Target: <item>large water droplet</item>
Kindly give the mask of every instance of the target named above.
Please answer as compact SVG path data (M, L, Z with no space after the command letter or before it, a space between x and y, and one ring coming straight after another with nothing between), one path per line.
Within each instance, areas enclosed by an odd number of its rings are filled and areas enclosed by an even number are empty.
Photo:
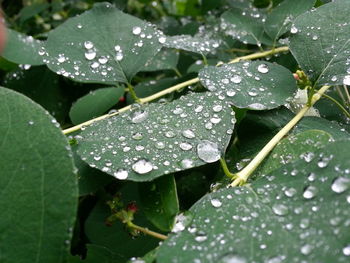
M296 25L292 25L291 29L290 30L291 33L294 34L298 33L298 29L294 26Z
M300 248L300 252L304 255L309 255L311 252L313 248L310 244L306 244Z
M193 161L189 159L185 159L183 160L182 160L180 164L182 168L187 169L192 168L193 166Z
M287 206L286 206L282 204L274 204L272 207L273 212L277 215L282 216L287 215L289 211Z
M345 177L337 177L333 182L331 186L331 189L336 193L342 193L347 190L349 189L350 185L350 179Z
M140 123L147 119L148 115L148 112L143 110L138 110L140 111L136 111L131 114L131 122L134 123Z
M343 80L343 84L349 86L350 86L350 75L346 75Z
M126 170L122 169L118 169L117 171L113 173L113 176L120 180L125 180L128 176L128 172Z
M269 72L269 68L268 68L267 64L260 64L258 67L258 71L261 73L265 74Z
M93 60L96 56L96 52L92 50L87 50L89 51L85 52L85 58L88 60Z
M303 197L306 199L310 199L314 198L317 194L318 190L315 186L310 186L306 187L303 193Z
M193 146L190 144L186 142L182 142L184 143L180 143L180 145L179 145L182 150L187 151L191 149L192 149Z
M218 208L222 206L222 202L218 199L213 199L210 201L213 207Z
M90 41L85 41L84 43L84 47L87 49L92 49L94 46L92 42Z
M164 36L162 36L158 38L159 43L164 44L166 41L166 37Z
M217 144L213 142L205 140L204 140L197 145L197 151L198 157L202 160L207 163L212 163L218 161L220 158L220 152Z
M140 159L132 165L132 169L137 173L140 174L144 174L148 173L153 170L153 166L152 163L144 159Z
M195 135L193 131L189 129L185 130L182 132L182 134L185 138L189 138L190 139L195 138Z
M232 82L236 84L237 84L241 83L242 79L241 76L237 75L234 75L231 79Z
M141 32L141 27L137 26L135 26L134 28L133 26L132 33L135 35L139 35Z
M207 235L203 232L198 232L196 236L195 235L195 240L198 242L205 242L203 241L207 240Z
M346 256L350 256L350 244L348 245L342 249L343 254Z

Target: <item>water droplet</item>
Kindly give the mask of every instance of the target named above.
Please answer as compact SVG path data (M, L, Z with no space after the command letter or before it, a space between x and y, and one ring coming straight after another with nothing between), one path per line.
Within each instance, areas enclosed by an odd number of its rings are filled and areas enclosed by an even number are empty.
M193 166L193 161L189 159L185 159L183 160L182 160L180 164L182 168L187 169L192 168Z
M165 131L165 136L168 138L172 138L176 136L176 134L172 131L167 131L166 133Z
M223 107L220 105L216 105L213 107L213 111L216 112L220 112L221 111Z
M260 64L257 69L258 69L259 72L265 74L269 72L269 68L268 68L267 64Z
M141 27L137 26L135 26L134 28L133 26L132 33L135 35L139 35L141 32Z
M85 54L85 58L88 60L93 60L96 56L96 52L92 50L88 50Z
M84 43L84 47L87 49L92 49L94 46L92 42L90 41L85 41Z
M137 132L132 135L132 139L137 140L141 140L143 137L142 133L138 132Z
M303 197L306 199L310 199L314 198L317 194L318 191L316 187L314 186L309 186L307 187L306 187L303 193Z
M156 142L155 147L158 149L164 149L165 147L165 143L163 142Z
M343 80L343 84L349 86L350 86L350 75L346 75Z
M140 123L147 119L148 115L148 112L143 110L139 110L141 111L136 111L131 114L131 122L134 123Z
M123 53L122 52L118 52L115 57L115 58L117 61L121 61L123 58Z
M102 56L98 59L99 63L104 64L106 64L108 62L108 58L104 56Z
M213 207L218 208L222 206L222 202L218 199L211 199L210 201Z
M117 50L117 52L121 51L121 47L118 45L117 44L114 48L116 52Z
M126 170L122 169L118 169L117 171L113 173L113 176L120 180L125 180L128 176L128 172Z
M342 249L343 254L346 256L350 256L350 244L348 245Z
M195 138L195 134L192 130L188 129L186 131L185 129L182 133L182 134L185 138L189 138L190 139Z
M286 189L284 192L287 197L292 197L297 193L296 189L291 187L291 188Z
M237 84L241 83L242 79L241 76L237 75L234 75L231 79L232 82L236 84Z
M27 123L30 125L33 125L34 123L35 122L31 120Z
M247 260L244 258L235 254L229 253L230 254L226 254L221 257L217 262L218 263L247 263Z
M198 232L196 236L195 237L195 241L199 242L203 242L208 239L207 238L206 234L202 232Z
M176 216L175 218L175 222L173 227L171 230L171 232L178 233L176 232L180 232L184 230L185 230L186 226L188 226L191 222L193 218L192 214L185 212L186 213L181 213Z
M318 38L317 34L316 36L315 34L312 38L312 40L317 40Z
M197 151L198 157L202 160L207 163L212 163L218 161L220 158L220 152L217 144L213 142L205 140L204 140L197 145Z
M62 63L66 61L66 56L65 58L64 54L59 54L57 59L59 63Z
M313 248L311 245L307 244L305 244L305 245L301 247L300 252L304 255L309 255L311 252Z
M273 212L277 215L282 216L287 215L289 211L287 206L286 206L282 204L274 204L272 207Z
M227 89L226 94L228 97L232 97L236 95L236 92L233 90L228 90Z
M101 156L94 156L94 158L93 156L94 160L99 161L101 158Z
M93 69L95 69L99 67L99 63L95 61L92 63L91 63L90 67Z
M190 144L186 142L182 142L184 143L180 143L180 145L179 145L181 149L187 151L191 149L192 149L193 146Z
M164 44L166 41L166 37L164 36L162 36L158 38L159 43Z
M329 162L333 157L334 156L329 156L331 157L322 157L317 163L317 164L319 168L323 168L327 167Z
M298 33L298 29L294 26L296 25L292 25L291 29L290 30L291 33L294 34Z
M144 159L140 159L132 165L132 169L137 173L140 174L144 174L148 173L153 170L153 166L152 163Z
M334 191L336 193L342 193L347 190L349 189L350 185L350 179L345 177L337 177L333 182L331 186L332 191Z

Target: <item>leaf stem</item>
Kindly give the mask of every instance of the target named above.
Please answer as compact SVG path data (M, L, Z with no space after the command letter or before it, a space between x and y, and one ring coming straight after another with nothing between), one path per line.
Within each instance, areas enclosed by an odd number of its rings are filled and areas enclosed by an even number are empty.
M229 171L227 164L224 158L220 158L220 163L222 168L224 172L227 177L232 178L234 177L234 174Z
M143 104L157 99L163 96L173 92L181 89L185 87L199 82L199 78L194 78L189 80L168 88L152 95L144 98L139 98L139 103ZM244 60L248 60L260 58L279 53L288 51L289 49L286 45L285 47L281 47L266 51L255 53L248 55L238 57L228 62L228 64L236 63ZM127 111L131 109L130 105L125 107L118 110L118 112L111 114L106 114L91 120L85 122L70 128L63 130L63 134L68 134L79 130L85 126L91 125L93 122L105 119L123 112ZM216 65L219 66L225 63L220 62Z
M263 148L245 168L234 175L234 181L229 185L233 187L244 184L252 173L253 173L260 164L284 136L287 135L290 130L302 119L305 114L321 97L331 86L324 86L313 95L311 99L310 104L304 106L293 119L282 128Z
M140 103L141 102L139 97L137 95L135 91L133 86L129 83L127 83L128 88L128 92L129 92L133 99L136 103Z
M136 225L133 223L129 221L130 222L127 222L128 227L132 228L141 232L145 234L162 240L166 240L167 238L168 237L164 235L150 230L146 228Z
M325 94L322 94L322 96L330 100L338 106L348 118L350 118L350 114L337 100L332 97Z

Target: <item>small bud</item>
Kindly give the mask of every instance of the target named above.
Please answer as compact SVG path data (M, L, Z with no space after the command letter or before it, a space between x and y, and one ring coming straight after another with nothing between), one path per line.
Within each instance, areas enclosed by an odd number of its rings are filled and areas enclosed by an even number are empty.
M135 202L132 202L128 204L127 207L127 211L129 211L135 213L138 211L138 208Z

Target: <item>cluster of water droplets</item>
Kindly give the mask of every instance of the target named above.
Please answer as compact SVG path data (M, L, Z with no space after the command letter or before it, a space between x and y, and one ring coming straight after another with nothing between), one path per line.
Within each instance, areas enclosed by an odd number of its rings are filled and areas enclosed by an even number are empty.
M224 148L233 131L234 115L228 104L218 98L215 94L208 92L204 94L195 93L184 96L172 103L145 106L135 105L132 111L128 112L98 123L86 128L79 139L81 141L80 154L90 165L110 174L119 179L127 179L131 172L140 175L147 175L161 168L162 174L187 169L204 162L209 163L218 161Z

